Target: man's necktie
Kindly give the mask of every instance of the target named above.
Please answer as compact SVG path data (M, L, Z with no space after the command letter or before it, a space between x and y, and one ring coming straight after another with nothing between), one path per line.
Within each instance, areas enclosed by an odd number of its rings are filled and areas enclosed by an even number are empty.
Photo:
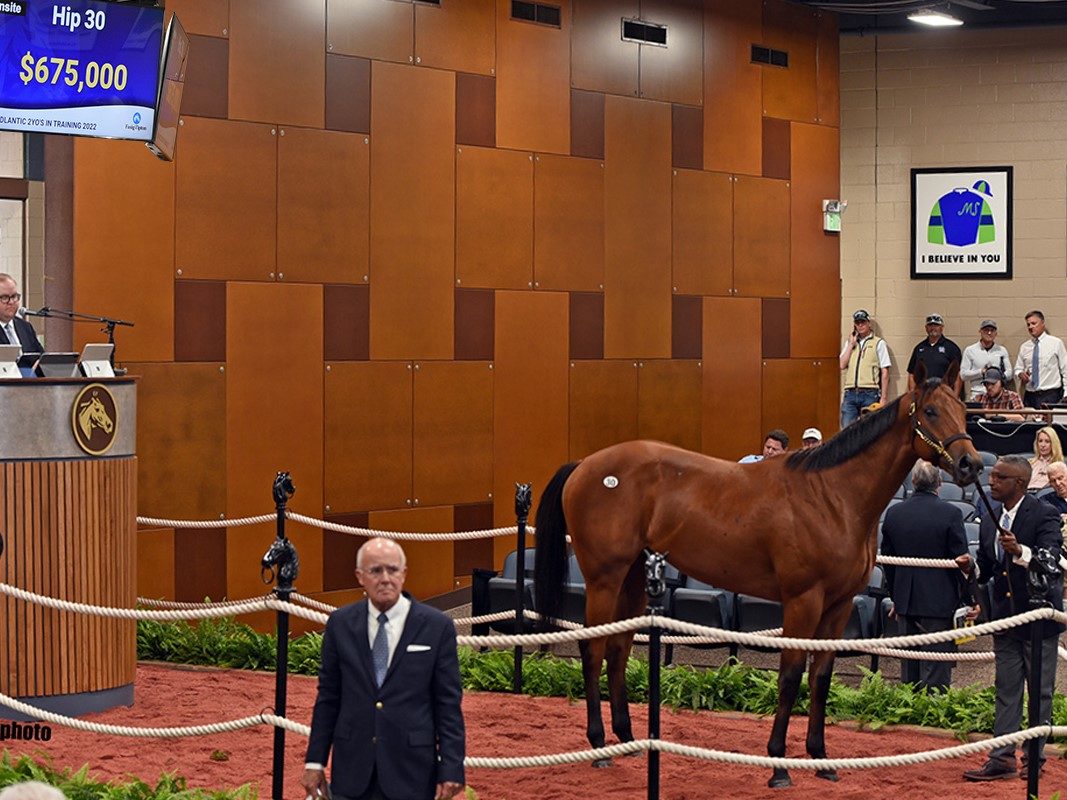
M378 629L372 647L372 656L375 673L376 683L380 687L383 682L387 671L389 658L388 649L388 636L386 628L388 621L387 613L381 612L378 617Z
M7 339L7 343L12 344L20 344L17 335L14 330L13 321L10 321L3 326L3 330Z
M1035 339L1032 356L1031 373L1030 383L1031 387L1031 391L1040 391L1040 385L1039 347L1039 339Z
M998 561L1001 563L1005 563L1005 552L1000 542L999 535L995 540L995 547ZM1006 531L1010 531L1011 518L1006 510L1002 514L1000 521L1000 527Z

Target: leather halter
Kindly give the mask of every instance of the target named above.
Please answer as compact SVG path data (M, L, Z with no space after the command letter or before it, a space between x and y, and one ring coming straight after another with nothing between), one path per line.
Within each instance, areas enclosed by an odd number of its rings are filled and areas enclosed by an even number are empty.
M937 465L941 466L943 460L949 469L955 466L955 460L948 451L946 447L959 440L973 441L971 436L965 432L952 435L943 441L938 439L922 427L919 417L915 414L917 407L916 403L913 399L908 414L912 418L913 426L913 434L917 436L933 450L938 459Z

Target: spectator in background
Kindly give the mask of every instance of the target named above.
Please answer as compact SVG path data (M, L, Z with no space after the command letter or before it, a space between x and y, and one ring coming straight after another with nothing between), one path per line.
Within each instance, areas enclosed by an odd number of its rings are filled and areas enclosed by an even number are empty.
M761 454L752 454L744 456L739 462L743 464L760 462L765 459L780 455L788 450L789 442L789 438L786 432L780 429L773 429L766 434Z
M1057 403L1063 398L1064 387L1067 382L1067 352L1061 339L1048 334L1043 313L1039 309L1027 313L1025 320L1031 339L1022 344L1015 364L1015 374L1020 382L1020 390L1025 385L1023 400L1027 407L1036 408Z
M1007 349L995 342L998 331L996 320L986 319L981 322L979 332L979 340L963 350L960 372L961 378L971 382L970 395L971 400L977 400L983 391L984 374L988 368L997 368L1003 377L1011 374L1011 359Z
M1061 520L1067 519L1067 465L1063 462L1054 462L1049 465L1047 472L1049 483L1053 489L1053 493L1045 494L1041 499L1056 509L1061 516Z
M925 363L927 378L940 378L945 375L950 363L962 363L962 354L955 342L943 336L944 320L940 314L931 314L926 317L925 329L928 336L914 347L907 367L909 392L915 388L915 373L919 362ZM962 381L958 376L952 390L958 393L962 386Z
M940 471L931 463L920 459L913 470L912 479L915 492L910 498L888 509L885 516L881 549L882 555L919 558L954 559L962 572L968 575L972 567L961 510L937 497L941 481ZM887 588L894 605L891 615L903 618L906 635L943 631L952 628L954 613L961 605L965 587L959 572L887 565L885 571ZM917 687L945 691L950 685L954 661L901 660L901 680ZM956 652L955 642L918 647L921 651L940 652Z
M1022 401L1017 393L1005 388L1003 384L1004 376L999 369L992 367L985 371L982 381L986 392L977 396L976 400L981 403L982 409L1001 410L1017 410L1023 407ZM1022 421L1026 418L1020 414L1001 414L1005 419L1018 421Z
M818 428L810 427L805 430L802 435L802 449L809 449L817 446L822 443L823 437L821 432Z
M861 409L874 403L885 403L887 398L890 357L884 340L873 334L870 316L866 310L860 309L853 313L854 327L839 356L839 366L845 373L845 388L841 408L841 428L849 425L859 417Z
M1062 447L1058 435L1053 427L1046 426L1039 429L1035 436L1034 443L1034 457L1030 459L1030 463L1032 472L1027 491L1038 491L1049 486L1048 469L1051 464L1064 461Z

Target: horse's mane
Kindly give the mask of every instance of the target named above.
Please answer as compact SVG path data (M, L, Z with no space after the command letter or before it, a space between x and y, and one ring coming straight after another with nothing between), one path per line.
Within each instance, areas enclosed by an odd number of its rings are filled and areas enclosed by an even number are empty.
M856 456L882 436L895 424L899 405L902 398L898 397L878 411L862 417L823 444L814 448L798 450L787 456L787 468L808 472L824 470L838 465ZM935 381L940 384L940 379L933 379L924 385L928 387Z

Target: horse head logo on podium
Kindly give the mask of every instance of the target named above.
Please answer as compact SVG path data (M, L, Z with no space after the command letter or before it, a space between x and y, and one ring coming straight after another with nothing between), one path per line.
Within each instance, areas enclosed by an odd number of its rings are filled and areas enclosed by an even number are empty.
M117 418L116 403L110 391L102 384L94 383L83 388L76 397L72 405L72 428L74 437L80 448L90 455L102 455L110 449L115 440L117 429Z

